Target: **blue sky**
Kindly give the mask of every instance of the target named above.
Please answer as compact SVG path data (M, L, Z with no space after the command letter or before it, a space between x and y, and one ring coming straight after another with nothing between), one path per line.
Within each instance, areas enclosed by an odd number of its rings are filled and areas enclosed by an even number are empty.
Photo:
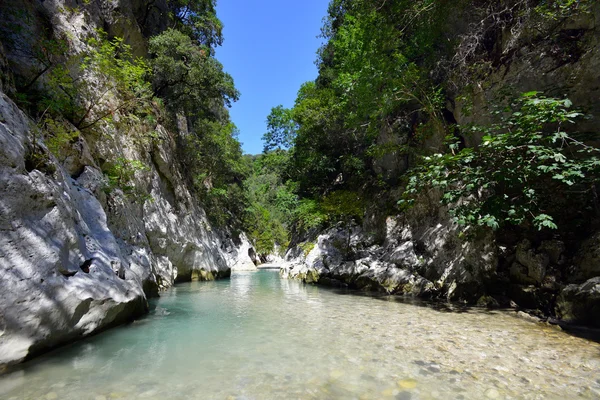
M217 0L217 13L224 25L224 45L217 49L216 56L223 63L225 70L233 76L237 88L241 93L241 98L230 110L232 120L240 130L240 140L246 153L253 154L261 153L263 145L261 139L266 129L265 120L272 107L282 104L287 107L292 107L300 84L316 78L317 70L314 64L316 52L322 41L318 36L330 0L305 0L301 1L279 0Z

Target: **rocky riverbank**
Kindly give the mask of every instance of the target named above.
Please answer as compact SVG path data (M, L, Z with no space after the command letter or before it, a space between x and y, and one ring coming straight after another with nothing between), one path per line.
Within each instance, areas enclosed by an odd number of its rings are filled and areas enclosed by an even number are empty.
M523 2L512 2L514 10L505 4L491 2L473 5L473 14L450 16L444 29L448 38L458 38L461 43L450 63L436 63L434 75L448 76L447 82L436 82L447 90L443 118L449 127L425 133L419 131L418 112L412 110L404 128L399 117L380 128L377 145L401 146L418 137L413 148L387 154L375 162L375 173L397 184L368 198L368 210L359 224L348 226L344 224L296 235L286 256L289 264L280 271L284 277L296 278L311 283L346 286L355 289L464 302L486 306L518 307L542 316L551 316L570 323L600 327L600 240L596 186L572 188L575 193L587 193L589 199L584 206L574 206L568 200L568 194L561 191L552 194L553 201L562 206L557 230L535 228L532 224L504 227L477 226L466 233L454 223L446 206L442 205L440 189L428 187L428 182L418 182L424 189L407 210L396 206L404 191L402 178L419 155L443 152L445 137L450 134L460 141L457 148L475 148L480 145L484 130L470 128L488 126L494 118L490 112L500 105L498 115L506 111L507 94L536 93L568 99L586 117L569 123L569 128L589 139L589 145L597 148L600 89L598 70L600 34L597 22L600 17L600 5L596 2L574 6L570 13L550 18L541 17L538 8L525 7L527 13L513 13ZM488 194L484 184L474 196L500 196L502 189L497 185ZM329 190L335 190L347 176L340 174ZM500 11L492 17L488 13L497 5ZM505 195L499 202L510 202L512 197ZM410 134L401 136L402 129L410 130ZM475 189L483 183L473 181Z
M512 248L498 245L491 233L474 241L459 238L457 227L441 214L438 223L417 217L418 224L411 224L409 219L388 217L383 238L356 225L349 227L338 225L295 244L286 254L286 263L279 271L284 278L299 279L303 282L414 297L456 301L490 307L511 307L526 310L537 316L557 318L564 322L600 327L600 277L594 276L593 266L600 261L596 256L598 245L593 237L583 244L573 257L569 257L564 242L549 240L535 245L524 239Z

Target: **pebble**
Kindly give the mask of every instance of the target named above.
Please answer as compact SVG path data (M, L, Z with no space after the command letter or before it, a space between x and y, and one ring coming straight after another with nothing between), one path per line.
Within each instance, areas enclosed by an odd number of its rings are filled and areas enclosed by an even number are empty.
M139 397L140 398L147 398L151 397L156 396L158 392L157 391L157 390L152 389L154 390L149 390L140 394Z
M490 399L496 399L500 397L500 392L499 394L498 390L491 388L493 389L489 389L485 392L485 396Z
M344 375L345 374L341 371L339 370L335 370L330 373L330 378L334 379L338 379Z
M410 400L412 399L412 395L410 392L404 391L396 395L395 398L397 400Z
M433 373L437 373L441 372L441 369L439 365L434 364L430 366L429 365L428 370Z
M404 379L399 381L398 380L398 385L400 388L407 389L414 389L417 385L417 381L413 379Z

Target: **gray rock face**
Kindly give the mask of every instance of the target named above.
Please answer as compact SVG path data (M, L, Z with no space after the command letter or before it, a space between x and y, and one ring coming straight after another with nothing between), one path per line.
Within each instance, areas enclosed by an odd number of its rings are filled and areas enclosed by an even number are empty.
M464 125L471 123L482 124L489 115L487 108L495 98L502 98L501 92L513 88L518 91L516 95L529 91L538 91L550 96L567 96L576 106L595 118L578 120L577 130L584 132L597 132L597 119L600 115L600 77L597 72L600 67L600 35L598 23L600 16L600 3L590 2L590 10L558 22L553 20L541 21L530 21L530 25L508 27L502 30L494 47L502 61L483 79L466 93L471 100L466 104L458 95L453 112L459 124ZM468 146L477 144L480 138L472 135L464 135ZM536 29L530 28L535 24Z
M229 277L232 268L250 268L249 244L245 236L239 241L226 239L224 233L213 228L187 186L177 160L175 136L186 132L169 132L160 125L153 126L151 135L135 124L124 123L119 112L113 113L114 123L100 123L90 131L80 132L59 151L52 154L46 146L41 132L2 91L13 91L15 78L30 76L39 67L31 58L0 43L0 281L0 371L5 364L18 362L43 350L134 318L147 310L147 298L179 281ZM163 0L155 1L150 8L144 1L123 1L86 2L73 7L72 2L63 0L34 1L25 0L19 6L31 15L26 24L7 8L2 14L23 31L17 38L21 47L32 47L50 30L58 37L68 38L70 49L75 52L85 49L85 40L96 27L104 28L110 36L123 37L137 57L146 55L146 37L166 28L168 6ZM144 166L132 170L127 186L110 184L104 173L120 161Z
M106 194L106 180L91 154L100 154L105 158L122 156L129 159L139 159L144 153L123 135L106 135L116 139L90 148L83 137L74 146L88 150L71 152L75 155L61 163L48 150L40 137L33 138L32 123L4 94L0 92L0 280L3 289L0 293L0 366L17 362L46 349L132 319L148 311L146 298L179 281L197 279L215 279L229 276L232 267L248 262L248 242L240 252L211 228L203 210L196 205L174 166L172 142L162 128L157 128L166 138L154 147L150 169L135 177L134 187L147 188L150 196L142 201L130 198L117 188ZM81 170L73 177L73 170Z
M96 197L78 181L73 179L57 166L53 174L44 173L38 169L28 170L32 151L44 151L43 145L34 143L29 139L30 123L2 93L0 100L0 113L3 121L0 125L0 276L3 289L0 294L0 364L20 361L31 353L53 346L75 337L82 336L135 317L145 312L147 308L146 298L142 289L142 276L126 267L117 240L108 228L106 215ZM47 154L36 153L46 164L53 165Z
M241 233L239 240L240 244L232 244L227 248L226 257L232 271L257 271L258 269L253 258L255 252L254 248L248 239L245 233Z
M470 242L459 238L457 227L451 223L445 211L416 206L407 217L387 217L383 243L376 243L373 234L366 234L362 227L354 226L350 230L342 227L332 228L319 235L313 248L305 255L297 248L290 249L286 255L287 264L280 270L283 277L300 279L306 282L340 285L357 289L424 297L441 297L454 300L462 299L475 300L484 293L482 285L494 275L498 261L497 248L494 243L492 235L484 235L478 240ZM306 244L298 246L307 248Z

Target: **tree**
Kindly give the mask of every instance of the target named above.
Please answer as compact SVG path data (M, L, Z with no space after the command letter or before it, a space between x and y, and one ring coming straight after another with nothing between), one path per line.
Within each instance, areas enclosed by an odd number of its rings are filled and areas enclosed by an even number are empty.
M131 48L121 37L108 38L105 32L100 31L86 41L87 47L86 51L68 57L63 64L51 66L48 72L47 92L40 104L48 112L65 116L80 130L92 127L100 121L121 111L127 112L139 107L144 108L152 97L152 90L146 79L150 71L144 59L133 57Z
M285 108L281 105L272 108L271 112L267 118L267 132L263 135L262 139L264 143L264 152L268 152L275 149L287 149L291 147L296 136L297 124L294 122L293 117L292 110Z
M215 0L168 0L167 2L170 12L170 16L174 23L173 27L192 39L196 44L207 48L210 54L214 56L214 47L221 45L223 41L222 32L223 25L216 15L216 11Z
M174 29L169 29L164 32L151 38L149 44L149 52L152 57L151 63L153 70L153 86L157 95L164 98L169 108L175 113L182 113L189 117L205 117L218 118L223 112L223 108L239 98L239 92L235 89L233 81L230 75L224 72L222 64L212 57L206 47L202 47L194 43L190 37L182 32Z

